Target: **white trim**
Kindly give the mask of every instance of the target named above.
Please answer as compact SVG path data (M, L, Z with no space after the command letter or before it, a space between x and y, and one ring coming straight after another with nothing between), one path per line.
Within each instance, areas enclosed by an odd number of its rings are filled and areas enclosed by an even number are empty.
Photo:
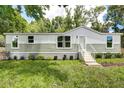
M13 53L78 53L76 52L10 52Z
M87 37L85 36L78 36L79 38L78 37L79 41L79 45L80 44L80 40L81 38L79 37L84 37L85 41L84 39L85 43L84 41L84 49L86 49L86 43Z
M11 41L11 49L19 49L19 37L18 35L14 35L17 36L18 40L18 46L17 44L18 47L13 47L12 42L12 40ZM13 38L14 37L13 35L12 39Z
M4 33L4 35L62 35L64 33Z
M111 35L107 35L106 38L106 49L110 49L108 50L114 49L114 45L113 42L114 44L113 40L113 36ZM108 36L112 36L112 47L107 47L107 38Z
M85 36L85 50L87 50L87 47L86 49L87 45L87 36Z
M68 49L72 49L72 36L70 35L58 35L56 38L56 49L63 49L61 50ZM70 36L70 47L61 47L63 48L59 47L58 46L58 41L57 41L59 36Z
M82 28L92 31L99 34L105 35L109 34L107 35L122 35L124 33L102 33L88 27L84 26L81 26L70 30L63 33L4 33L4 35L60 35L68 33L76 30Z
M34 35L28 35L27 38L27 44L32 44L30 45L35 44L36 44L35 41L35 36ZM30 36L34 36L33 37L34 42L33 43L29 43L28 41L28 37Z
M63 33L65 34L69 33L82 28L89 30L98 34L105 35L122 35L122 33L102 33L93 29L90 28L85 26L82 26L75 28L65 32Z

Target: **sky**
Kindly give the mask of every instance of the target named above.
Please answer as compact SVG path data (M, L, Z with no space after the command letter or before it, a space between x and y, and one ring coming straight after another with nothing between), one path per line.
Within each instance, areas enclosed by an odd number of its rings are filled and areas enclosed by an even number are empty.
M50 8L51 9L44 12L46 13L45 17L51 19L55 17L56 16L65 16L66 15L65 10L63 7L59 7L56 5L51 5ZM29 17L27 17L25 12L21 13L21 15L30 23L33 19ZM97 19L101 20L99 21L103 23L103 15L107 13L107 10L104 11L104 12L100 14L99 18ZM71 14L72 13L73 15L74 11L74 8L77 6L73 5L69 5L68 8L72 8ZM85 8L88 10L91 8L97 7L94 5L90 6L92 5L86 5ZM24 7L23 10L24 12Z
M45 13L46 13L45 17L50 19L50 20L55 17L58 16L65 16L66 15L65 10L63 7L59 7L58 5L51 5L49 10L46 10ZM22 17L24 17L29 23L34 20L34 19L27 16L24 10L24 7L22 11L24 12L21 13ZM102 12L98 18L98 20L102 23L104 23L104 17L106 13L107 15L107 9L103 12ZM88 10L92 8L95 8L97 6L95 5L85 5L85 8ZM74 8L77 6L73 5L69 5L68 8L72 8L71 13L72 15L74 12ZM124 26L118 24L117 26L121 29L123 29L124 27ZM109 31L110 32L114 32L112 28L110 26ZM87 26L87 27L91 27L91 26L90 22Z

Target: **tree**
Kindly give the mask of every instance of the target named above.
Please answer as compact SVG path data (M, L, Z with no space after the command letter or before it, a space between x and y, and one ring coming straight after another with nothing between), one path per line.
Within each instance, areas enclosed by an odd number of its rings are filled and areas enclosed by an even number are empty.
M86 25L88 22L88 18L87 13L88 13L84 7L85 6L79 5L78 4L74 10L74 27L80 27L78 26Z
M10 5L6 6L0 6L0 15L1 13L0 18L0 25L1 31L0 29L0 34L2 34L6 32L18 32L16 31L20 32L24 32L27 31L27 21L23 18L22 17L16 9L12 8L12 6L8 6Z
M120 32L120 29L116 26L119 24L120 25L124 25L124 17L123 19L124 15L124 12L123 14L124 10L124 6L120 5L111 5L113 6L109 6L107 12L107 21L110 21L111 23L111 25L114 31L116 32Z
M113 6L109 6L107 12L108 12L107 15L107 21L110 21L111 23L112 28L115 32L119 32L123 33L123 35L121 37L121 47L124 48L124 27L123 29L121 29L117 26L118 24L124 26L124 6L122 5L111 5Z
M33 32L52 32L53 31L53 27L51 21L47 18L42 19L42 17L40 20L31 22L29 25L30 25L30 31Z
M66 21L64 21L65 27L65 31L67 31L73 28L73 19L72 21L73 17L71 15L71 7L70 9L66 8L65 7L66 15L66 16L64 20Z
M60 16L58 16L54 18L53 17L52 22L54 32L64 32L65 30L64 17Z
M92 26L90 27L98 31L102 32L106 32L108 28L105 28L109 26L106 26L109 24L107 23L103 23L105 24L100 23L100 21L98 19L99 15L105 10L105 7L103 6L96 6L96 7L91 9L90 12L90 19Z
M45 12L47 10L50 8L49 5L26 5L22 6L19 5L18 4L17 9L20 13L24 11L22 11L23 7L25 11L27 15L28 16L34 18L35 20L39 20L40 18L44 18Z

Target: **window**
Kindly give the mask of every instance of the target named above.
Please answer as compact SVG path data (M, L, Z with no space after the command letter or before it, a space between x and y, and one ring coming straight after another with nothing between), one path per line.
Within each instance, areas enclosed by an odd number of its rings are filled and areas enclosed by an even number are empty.
M12 39L12 47L14 48L18 48L18 36L14 36Z
M112 48L112 43L113 39L112 36L107 36L107 48Z
M34 43L34 36L28 36L28 43Z
M70 43L71 39L70 41L70 36L59 36L57 39L58 44L57 44L59 48L69 48L70 47Z

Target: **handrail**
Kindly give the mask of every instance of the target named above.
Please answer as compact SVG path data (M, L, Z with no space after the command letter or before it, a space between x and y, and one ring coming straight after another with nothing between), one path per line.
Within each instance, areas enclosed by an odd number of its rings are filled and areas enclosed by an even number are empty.
M79 50L84 57L84 52L80 44L79 45Z
M96 49L91 45L93 44L89 44L90 46L93 50L94 51L96 52ZM93 57L95 60L95 54L93 52Z
M96 49L91 45L93 44L89 44L92 49L96 52Z

